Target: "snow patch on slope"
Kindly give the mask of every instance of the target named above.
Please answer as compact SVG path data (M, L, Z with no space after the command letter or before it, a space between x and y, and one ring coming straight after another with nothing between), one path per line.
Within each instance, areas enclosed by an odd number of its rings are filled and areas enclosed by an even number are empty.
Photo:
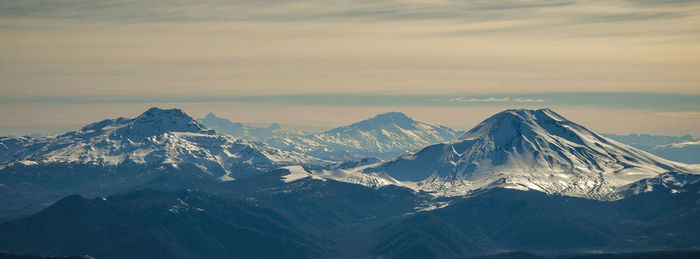
M296 166L291 166L281 167L281 169L286 169L290 173L282 176L283 181L288 183L291 182L306 178L311 178L317 180L326 180L307 171L301 166L295 165Z

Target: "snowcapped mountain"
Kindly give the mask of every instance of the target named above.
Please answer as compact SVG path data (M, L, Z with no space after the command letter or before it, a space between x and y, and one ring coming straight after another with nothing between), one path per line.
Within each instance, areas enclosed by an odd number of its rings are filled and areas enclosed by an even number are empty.
M17 166L40 166L85 165L101 167L158 167L163 166L177 168L183 166L190 167L199 174L224 180L246 176L288 165L318 165L326 162L302 154L276 149L257 142L251 142L235 137L218 134L206 128L178 109L166 110L152 108L135 118L127 118L109 119L88 125L79 130L55 137L35 138L0 138L0 168L6 171Z
M647 134L631 134L627 135L607 134L601 134L606 137L631 146L640 149L647 151L657 146L672 144L676 143L691 142L700 141L700 139L697 139L690 135L676 136L655 135Z
M255 127L238 122L232 122L224 118L218 117L212 113L210 113L206 116L198 120L202 125L217 131L217 132L242 138L248 140L252 140L259 141L270 138L303 135L303 132L285 128L282 128L279 124L275 123L266 128Z
M653 154L686 163L695 164L700 164L700 141L687 141L689 142L684 142L662 145L657 146L648 151Z
M563 118L551 110L508 110L490 117L462 136L386 161L370 158L331 163L290 151L281 150L210 131L179 110L153 109L135 118L102 121L60 136L43 138L0 138L0 221L12 219L0 224L0 250L21 254L87 254L95 256L131 258L216 257L306 257L461 258L505 251L524 251L566 256L582 251L691 250L699 246L700 169L689 165L668 161L608 139ZM411 127L392 119L392 123L347 126L342 132L372 132L376 128ZM242 176L233 182L222 180Z
M419 151L404 155L392 160L340 172L323 171L316 173L344 181L360 183L394 184L447 196L463 195L479 189L498 187L523 190L534 190L548 193L607 200L620 199L621 187L643 179L655 177L667 172L690 173L700 172L696 167L663 159L601 136L564 118L550 109L532 110L517 109L505 111L492 116L458 138L449 142L429 146Z
M700 164L700 139L693 138L691 135L677 136L666 136L642 134L620 135L608 134L603 136L605 136L612 139L653 154L670 160L691 164Z
M305 153L320 158L339 161L367 157L378 157L386 159L433 144L448 141L456 137L459 133L447 127L432 125L416 121L399 112L391 112L378 115L372 118L355 123L316 134L267 139L263 142L281 149Z

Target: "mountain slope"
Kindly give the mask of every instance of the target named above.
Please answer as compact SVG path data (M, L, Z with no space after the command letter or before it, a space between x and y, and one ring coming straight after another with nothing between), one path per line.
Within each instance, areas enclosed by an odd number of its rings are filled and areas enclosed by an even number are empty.
M251 142L230 136L218 134L204 127L180 110L164 110L152 108L135 118L110 119L88 125L79 130L55 137L37 138L0 138L0 195L0 216L18 213L33 212L69 194L102 195L145 183L162 175L170 173L196 178L210 178L224 181L261 174L280 167L293 165L320 166L328 162L298 153L280 150L257 142Z
M666 172L698 173L698 168L666 160L608 139L566 119L549 109L533 110L518 109L501 112L487 119L460 137L450 142L433 145L416 152L404 155L396 159L356 170L383 178L388 182L443 195L463 195L477 189L495 187L530 190L598 199L618 199L615 188L646 178L650 178Z
M14 253L55 254L85 254L101 258L282 258L317 257L318 253L306 234L291 227L289 221L274 211L246 202L232 202L194 191L166 192L150 190L142 190L127 194L93 199L85 199L79 196L69 196L39 213L27 218L8 222L0 225L0 249Z
M508 251L524 251L555 256L601 252L661 250L687 250L700 248L699 230L700 178L696 175L675 175L672 182L666 177L633 183L649 187L635 196L612 202L498 188L482 190L470 196L447 199L449 206L429 211L415 211L416 202L428 197L393 185L377 189L329 180L305 178L288 183L282 180L290 173L289 169L281 169L270 173L238 180L222 182L203 178L200 186L210 195L199 191L157 191L146 189L103 198L89 199L71 196L32 216L0 224L0 249L14 253L57 254L87 254L103 258L249 258L285 257L304 258L315 257L336 258L455 258ZM194 182L175 175L165 175L154 184L162 187L164 182L170 182L171 186L191 186ZM682 186L674 186L673 181L688 181Z
M161 165L176 167L182 164L187 164L199 169L206 175L223 179L245 176L287 165L302 164L320 164L324 162L298 153L283 151L258 143L219 134L206 128L178 109L166 110L152 108L135 118L131 119L124 118L110 119L88 125L79 130L55 137L33 139L29 138L0 138L1 157L0 166L7 167L14 165L36 165L77 164L110 167L108 166Z
M696 208L700 201L700 186L697 182L683 187L675 192L668 188L658 188L653 191L613 202L604 202L572 197L548 195L542 193L503 189L490 189L441 209L419 213L388 224L372 233L381 239L374 248L374 253L385 258L455 258L508 251L526 251L544 254L561 255L607 251L694 250L700 248L700 211Z
M456 137L458 133L447 127L432 125L416 121L399 112L390 112L346 126L315 134L300 136L292 136L281 138L265 139L266 144L282 149L305 153L320 158L332 160L341 160L356 159L364 157L379 157L384 159L393 157L432 144L448 141Z

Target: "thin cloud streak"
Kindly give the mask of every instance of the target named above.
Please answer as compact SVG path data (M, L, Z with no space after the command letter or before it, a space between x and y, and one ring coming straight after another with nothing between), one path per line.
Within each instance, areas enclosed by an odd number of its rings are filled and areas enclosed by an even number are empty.
M521 98L520 97L513 100L514 102L523 103L542 103L546 101L542 99L541 99Z
M662 113L657 113L655 114L667 117L680 118L700 118L700 112L660 112Z
M457 98L452 98L448 100L451 102L507 102L512 98L508 97L498 98L494 97L482 98L483 99L475 98L466 99L463 97L459 97Z
M567 107L573 106L593 108L654 110L662 112L672 112L700 110L700 95L682 94L635 93L613 92L593 92L561 93L544 93L519 94L514 98L509 95L474 95L470 96L440 95L387 95L365 94L356 95L348 94L313 94L279 95L218 96L206 95L175 95L163 94L157 97L149 96L133 97L125 94L105 96L85 96L37 98L14 98L0 97L0 104L12 105L25 104L40 105L91 104L140 104L145 105L151 103L190 103L194 104L217 103L230 103L304 106L336 106L351 107L372 106L377 107L386 106L409 107L452 107L469 106L473 107L500 106L504 105L516 108L534 108L546 106Z

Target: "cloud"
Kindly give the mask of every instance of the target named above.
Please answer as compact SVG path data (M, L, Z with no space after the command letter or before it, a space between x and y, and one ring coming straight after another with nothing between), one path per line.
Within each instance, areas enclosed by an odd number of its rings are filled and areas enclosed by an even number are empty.
M455 98L452 98L448 100L451 102L507 102L511 100L511 98L509 97L498 98L494 97L482 98L474 98L466 99L463 97L459 97Z
M107 21L154 22L251 21L326 21L349 20L384 21L453 20L464 22L549 20L550 24L561 24L567 21L578 23L625 20L673 18L682 13L693 14L692 8L671 8L660 10L655 10L645 7L663 2L665 7L695 5L692 0L672 0L660 1L652 0L606 1L602 2L565 0L526 0L454 1L387 0L366 1L346 0L329 1L317 0L265 0L257 1L237 0L223 1L213 0L191 1L148 0L142 1L126 0L104 1L78 0L53 1L47 0L30 0L16 1L0 0L0 17L32 17L66 19L83 19Z
M700 118L700 112L662 112L654 114L662 116L666 117L681 118Z
M524 103L541 103L545 101L543 99L539 99L523 98L519 97L515 99L514 98L513 102Z
M679 5L697 3L697 0L627 0L628 2L639 5L657 6L660 5Z
M514 99L510 97L503 97L499 98L497 97L475 98L469 98L469 99L462 97L455 97L457 98L452 98L448 99L448 101L453 102L505 102L528 103L542 103L546 101L543 99L536 99L519 97Z
M449 96L473 95L474 101L493 95L538 99L527 93L598 91L700 93L697 83L700 66L696 53L700 50L696 25L700 20L700 5L686 1L672 1L657 8L624 1L524 0L380 0L372 1L340 0L334 1L312 0L204 0L200 1L136 0L95 1L85 0L46 1L32 0L0 0L0 46L1 52L0 86L4 97L105 96L131 93L122 87L137 88L132 95L158 97L165 93L183 96L335 93L350 94L380 94L399 93ZM549 104L554 99L542 95ZM675 2L689 2L675 7Z

